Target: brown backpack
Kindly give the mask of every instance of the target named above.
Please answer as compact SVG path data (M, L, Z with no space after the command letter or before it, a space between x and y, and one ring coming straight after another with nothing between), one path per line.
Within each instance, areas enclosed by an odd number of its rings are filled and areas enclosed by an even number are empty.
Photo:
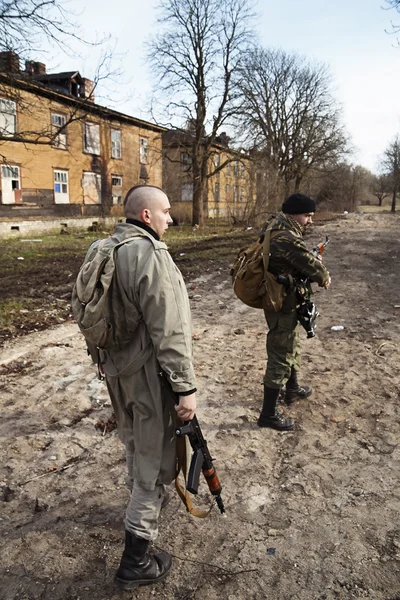
M241 249L232 267L231 272L234 293L242 302L251 307L276 312L282 308L283 299L285 295L284 286L278 283L275 276L268 271L270 252L270 240L277 235L280 231L272 231L268 228L265 232L263 242L259 240L247 247Z

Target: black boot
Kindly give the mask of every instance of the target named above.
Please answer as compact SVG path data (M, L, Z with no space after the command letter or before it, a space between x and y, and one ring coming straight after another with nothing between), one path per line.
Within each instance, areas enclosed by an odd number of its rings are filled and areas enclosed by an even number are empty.
M158 582L164 579L170 570L172 565L171 556L164 551L154 555L147 553L149 541L138 537L128 531L125 531L125 547L119 568L115 576L115 582L119 588L127 590L134 589L141 585L147 585Z
M308 386L300 386L298 382L297 375L297 371L292 367L290 376L286 384L285 403L289 405L293 403L297 400L304 399L310 396L312 392L312 388Z
M276 409L280 389L269 388L264 386L264 400L261 413L257 423L259 427L269 427L281 431L292 430L294 427L294 422L290 419L284 418Z

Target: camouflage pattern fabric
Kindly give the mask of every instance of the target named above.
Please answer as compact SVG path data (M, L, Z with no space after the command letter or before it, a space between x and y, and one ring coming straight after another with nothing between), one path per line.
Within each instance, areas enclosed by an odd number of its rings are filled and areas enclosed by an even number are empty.
M270 253L269 271L276 275L280 274L291 275L294 277L307 277L313 282L317 283L322 286L328 281L329 274L326 268L307 248L303 239L302 228L298 222L290 216L281 212L276 218L268 223L268 228L272 230L281 232L271 240Z
M292 366L297 372L300 368L300 356L299 329L297 319L295 289L289 291L285 299L281 310L275 313L265 312L267 322L269 330L267 336L267 354L268 358L266 371L264 377L264 385L269 388L280 389L285 385L290 375ZM269 219L267 227L274 231L282 232L271 240L269 270L276 275L282 274L291 275L295 278L308 278L322 286L329 280L329 273L326 268L307 248L303 239L302 228L298 222L290 216L281 212L275 219Z

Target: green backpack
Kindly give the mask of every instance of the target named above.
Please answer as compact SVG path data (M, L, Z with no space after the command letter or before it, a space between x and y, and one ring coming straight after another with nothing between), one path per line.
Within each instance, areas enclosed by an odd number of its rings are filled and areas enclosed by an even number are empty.
M242 302L251 307L274 312L279 311L282 307L283 299L285 295L284 286L278 283L275 276L268 270L270 251L270 240L277 235L280 231L272 231L268 228L265 232L263 241L259 240L247 247L241 249L231 269L231 274L233 286L233 290L236 295Z
M73 288L71 304L75 319L87 343L89 349L94 347L105 349L121 347L130 341L134 330L141 319L133 317L133 322L129 322L124 307L124 301L123 292L119 286L112 286L115 273L115 259L118 248L126 243L143 236L138 234L118 242L115 237L97 240L90 246ZM113 315L125 316L119 324Z

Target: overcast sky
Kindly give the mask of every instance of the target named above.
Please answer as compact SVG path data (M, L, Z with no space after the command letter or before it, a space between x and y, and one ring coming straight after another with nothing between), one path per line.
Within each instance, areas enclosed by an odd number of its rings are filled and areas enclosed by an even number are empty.
M385 0L263 0L259 0L257 8L261 18L257 19L260 44L299 53L329 66L334 80L334 92L343 109L344 122L358 151L351 160L374 171L378 169L380 156L391 139L400 129L400 50L394 35L388 35L392 21L400 25L400 15L393 10L382 10ZM78 14L85 35L109 33L116 41L118 51L124 55L121 62L126 84L114 87L117 100L116 109L139 118L150 119L146 109L151 88L151 75L144 62L144 43L155 30L157 0L115 0L111 3L100 0L71 0L67 5ZM79 70L83 76L91 77L99 57L99 50L82 50L83 58L74 59L51 50L45 57L38 54L35 58L47 63L49 71L60 70Z

